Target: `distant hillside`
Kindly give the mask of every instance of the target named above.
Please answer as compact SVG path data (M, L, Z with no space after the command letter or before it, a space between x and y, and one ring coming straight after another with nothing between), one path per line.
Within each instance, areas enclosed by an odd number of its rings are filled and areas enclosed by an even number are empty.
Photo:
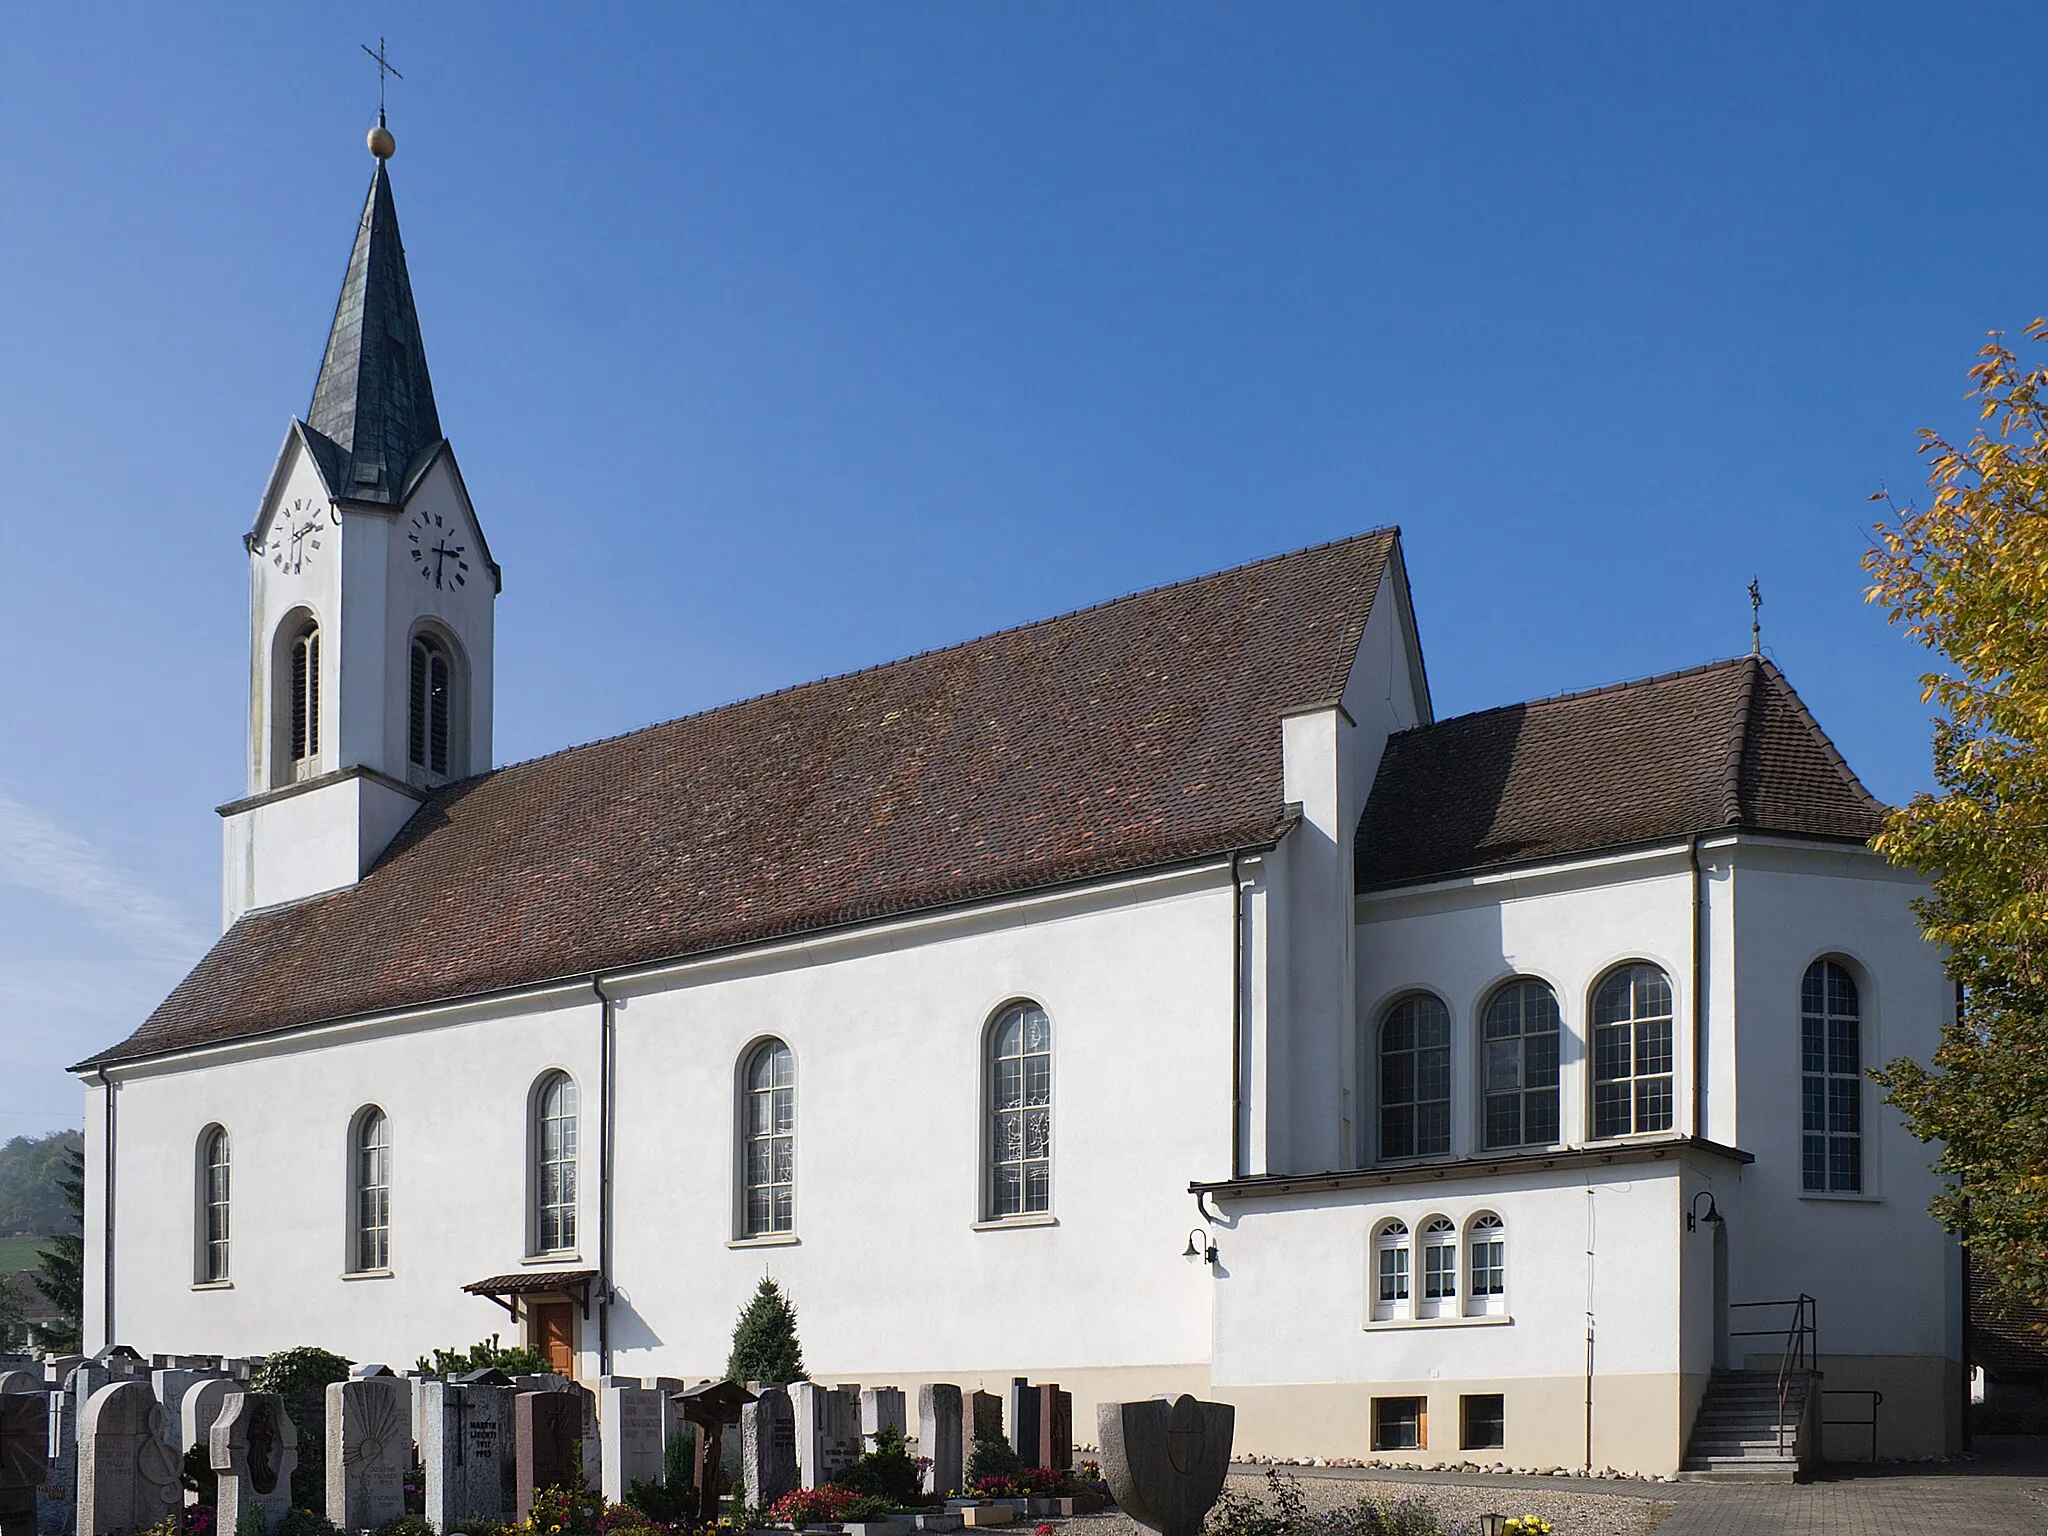
M38 1237L73 1233L77 1230L60 1186L70 1173L69 1151L82 1145L81 1131L61 1131L38 1137L17 1136L0 1145L0 1237Z

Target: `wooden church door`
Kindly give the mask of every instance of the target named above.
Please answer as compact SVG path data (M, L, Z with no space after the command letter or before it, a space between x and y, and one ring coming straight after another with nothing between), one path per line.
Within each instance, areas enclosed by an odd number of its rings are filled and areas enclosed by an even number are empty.
M531 1325L534 1347L547 1361L551 1371L573 1378L575 1374L574 1329L574 1304L564 1301L546 1301L532 1304L530 1310Z

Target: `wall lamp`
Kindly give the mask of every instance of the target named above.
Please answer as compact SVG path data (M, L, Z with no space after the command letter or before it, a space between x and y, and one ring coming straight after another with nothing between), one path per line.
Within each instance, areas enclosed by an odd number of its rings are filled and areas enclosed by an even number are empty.
M1703 1190L1696 1193L1693 1197L1686 1216L1686 1230L1690 1232L1695 1231L1699 1221L1703 1220L1710 1225L1719 1226L1723 1224L1724 1219L1717 1209L1712 1192L1708 1190ZM1698 1212L1698 1204L1703 1197L1708 1204L1704 1214Z
M1182 1256L1186 1258L1199 1258L1212 1267L1217 1263L1218 1251L1214 1244L1208 1240L1208 1234L1203 1229L1197 1228L1190 1231L1187 1245Z

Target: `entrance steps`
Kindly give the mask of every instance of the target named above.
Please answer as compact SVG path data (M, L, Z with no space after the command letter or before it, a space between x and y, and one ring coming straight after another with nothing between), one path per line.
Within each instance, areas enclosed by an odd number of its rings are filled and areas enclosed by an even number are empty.
M1802 1467L1800 1452L1806 1448L1805 1422L1810 1398L1817 1396L1818 1387L1811 1373L1797 1374L1789 1381L1781 1417L1777 1373L1765 1371L1718 1371L1712 1374L1678 1476L1687 1481L1793 1482Z

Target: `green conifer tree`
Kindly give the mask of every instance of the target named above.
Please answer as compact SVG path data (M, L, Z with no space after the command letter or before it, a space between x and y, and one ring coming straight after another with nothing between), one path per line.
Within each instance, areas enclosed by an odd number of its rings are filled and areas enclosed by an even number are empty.
M795 1308L773 1280L763 1276L753 1297L740 1313L735 1326L727 1370L728 1379L738 1382L753 1380L784 1385L807 1378L798 1335Z
M77 1231L53 1236L42 1250L39 1267L32 1275L33 1285L57 1312L53 1320L35 1327L36 1342L45 1349L63 1353L79 1350L82 1330L83 1270L84 1155L82 1145L68 1149L69 1175L58 1184Z

